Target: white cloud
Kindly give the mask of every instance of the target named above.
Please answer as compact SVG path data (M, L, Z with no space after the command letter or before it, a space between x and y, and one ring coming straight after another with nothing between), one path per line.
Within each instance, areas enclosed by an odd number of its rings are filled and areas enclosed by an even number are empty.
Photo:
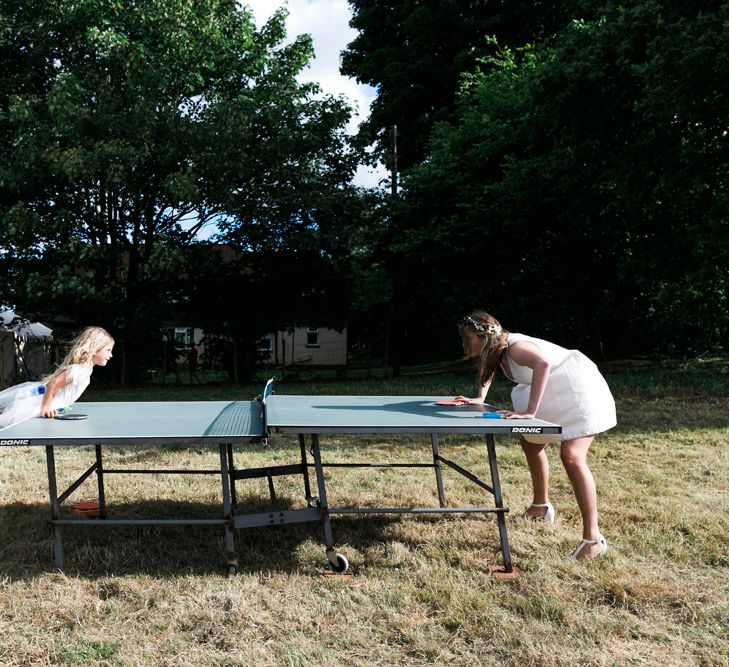
M356 112L347 128L350 133L355 133L359 124L368 116L370 104L375 96L374 89L339 74L340 54L358 34L349 24L351 13L347 0L243 0L242 4L250 8L255 18L256 25L260 28L280 6L286 5L289 13L286 25L289 38L294 39L298 34L309 33L312 37L315 57L309 67L302 72L299 78L302 82L316 81L325 93L344 96ZM383 166L374 170L361 167L353 181L358 185L374 188L387 175Z

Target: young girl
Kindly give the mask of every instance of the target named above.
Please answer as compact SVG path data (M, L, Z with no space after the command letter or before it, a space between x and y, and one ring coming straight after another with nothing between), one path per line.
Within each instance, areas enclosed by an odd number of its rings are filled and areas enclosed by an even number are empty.
M527 435L522 437L521 444L526 456L533 484L533 503L524 514L524 518L554 523L555 512L548 498L549 465L544 446L550 441L561 441L560 456L573 488L583 519L583 540L569 559L573 561L589 561L605 553L609 547L598 526L597 498L595 483L586 461L588 449L596 434L614 427L617 423L614 401L606 382L593 362L577 350L569 350L543 340L505 331L495 318L483 311L476 311L459 321L458 326L466 356L478 359L478 378L480 389L477 398L456 397L470 403L484 403L497 366L516 385L512 390L513 411L500 410L509 419L539 418L562 426L562 434L554 436Z
M72 342L68 353L58 369L40 382L26 382L0 392L0 429L39 416L49 418L58 416L60 409L66 408L78 399L89 384L94 365L105 366L112 355L114 340L106 330L98 327L88 327Z

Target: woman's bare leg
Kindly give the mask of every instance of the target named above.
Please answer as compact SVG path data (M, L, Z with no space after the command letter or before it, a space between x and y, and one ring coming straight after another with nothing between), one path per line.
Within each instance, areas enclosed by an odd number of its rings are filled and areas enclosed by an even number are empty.
M587 452L595 436L588 436L562 442L560 452L561 459L571 483L581 513L583 525L583 539L593 541L599 540L600 535L598 520L597 496L594 478L587 464ZM577 556L579 560L589 560L602 551L602 544L586 545Z
M549 464L545 449L547 444L539 444L531 443L522 438L521 445L526 457L532 481L533 489L533 504L544 504L548 502L549 498L548 488L549 484ZM547 507L529 507L525 513L526 517L535 518L544 516L547 511Z

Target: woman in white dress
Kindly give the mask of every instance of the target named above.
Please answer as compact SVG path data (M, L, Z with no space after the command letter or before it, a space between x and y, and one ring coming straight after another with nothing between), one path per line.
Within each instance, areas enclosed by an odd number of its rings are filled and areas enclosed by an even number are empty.
M49 376L38 382L26 382L0 392L0 430L7 427L34 417L57 417L61 409L65 409L79 398L88 385L94 366L98 365L105 366L112 356L114 340L107 331L99 327L88 327L72 342L68 353L59 367Z
M516 383L512 391L513 411L501 410L505 417L512 419L538 418L562 425L562 433L558 435L524 435L521 444L526 456L533 484L533 503L524 514L524 518L554 523L555 512L548 495L549 465L544 446L551 441L561 441L560 456L573 488L583 519L583 540L569 559L573 561L589 561L605 553L608 545L598 526L597 496L594 478L587 464L587 452L596 434L616 426L615 403L607 384L594 363L577 350L569 350L543 340L506 331L495 318L483 311L476 311L459 321L458 326L466 356L478 360L479 393L476 398L456 397L470 403L484 403L496 369L500 367L507 378Z

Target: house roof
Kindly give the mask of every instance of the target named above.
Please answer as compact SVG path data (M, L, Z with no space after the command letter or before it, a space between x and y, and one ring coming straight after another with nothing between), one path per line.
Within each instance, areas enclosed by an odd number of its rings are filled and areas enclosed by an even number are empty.
M12 331L17 335L25 338L42 339L51 338L53 333L51 329L39 322L33 322L16 314L13 310L6 308L2 309L0 306L0 330Z

